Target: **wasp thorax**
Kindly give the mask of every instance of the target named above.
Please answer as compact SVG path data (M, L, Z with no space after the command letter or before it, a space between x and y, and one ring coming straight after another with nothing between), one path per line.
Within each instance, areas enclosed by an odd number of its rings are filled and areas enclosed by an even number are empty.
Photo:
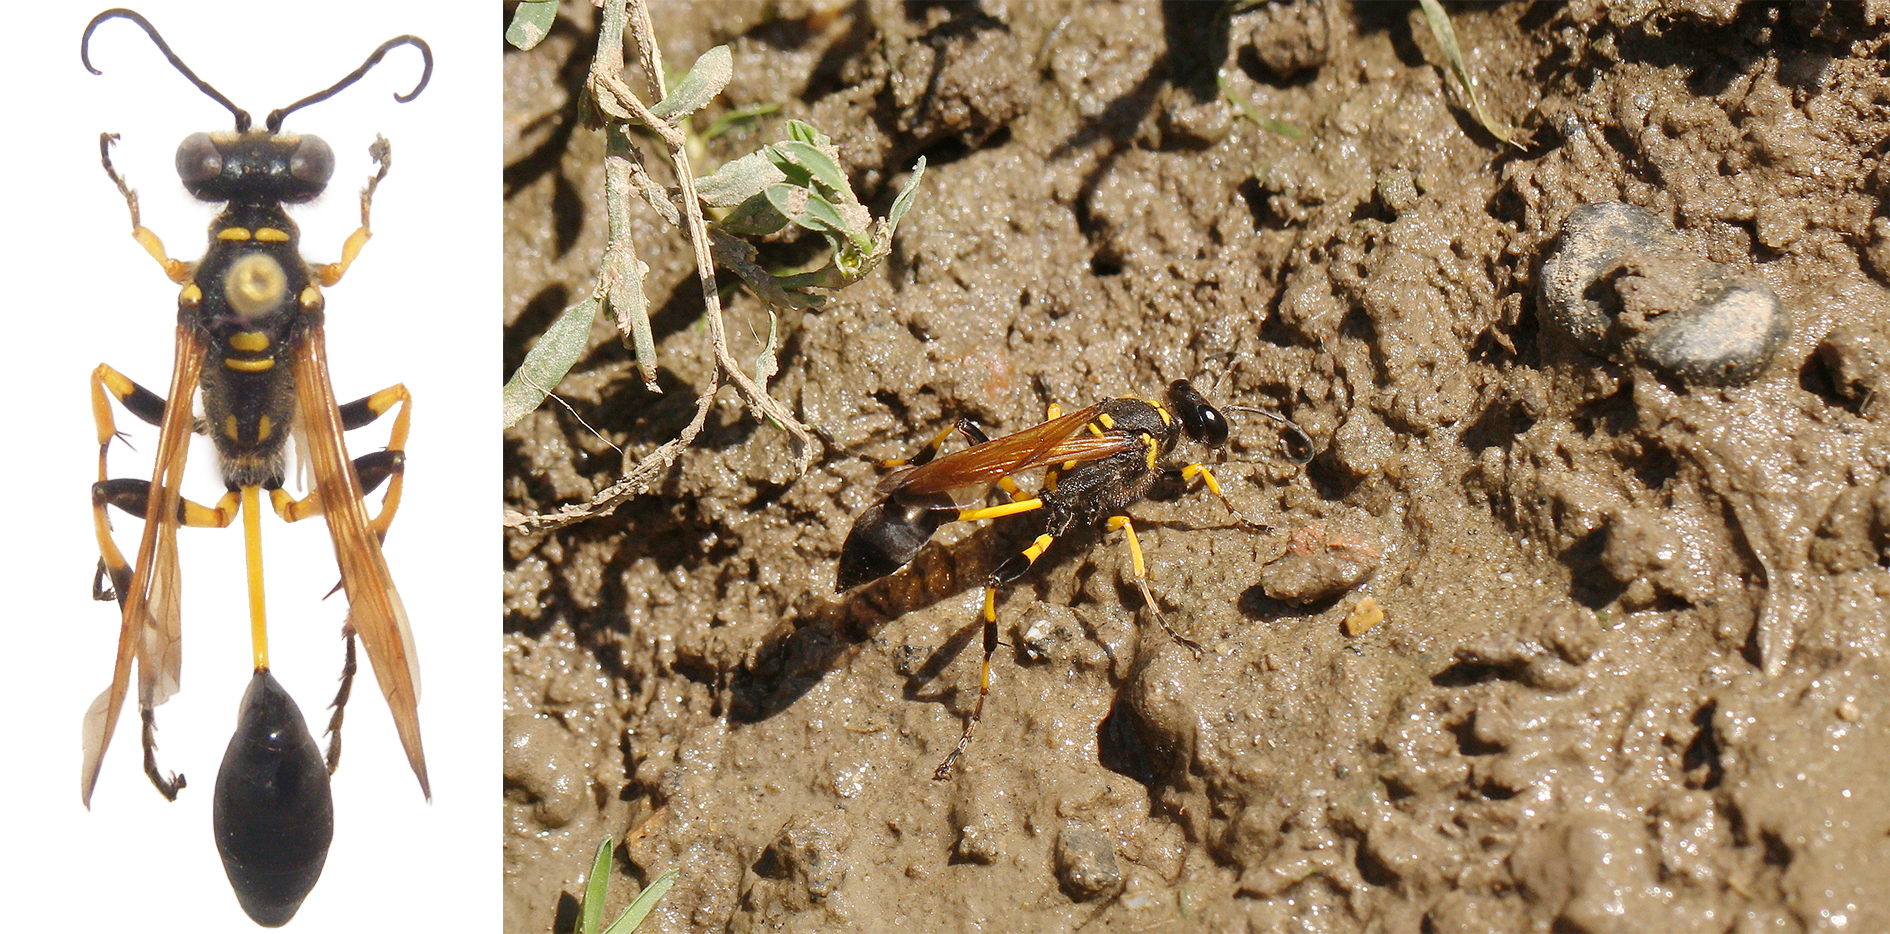
M229 268L224 281L225 296L233 309L243 318L254 318L271 312L281 304L286 293L287 279L282 266L272 257L263 253L249 253L236 260Z

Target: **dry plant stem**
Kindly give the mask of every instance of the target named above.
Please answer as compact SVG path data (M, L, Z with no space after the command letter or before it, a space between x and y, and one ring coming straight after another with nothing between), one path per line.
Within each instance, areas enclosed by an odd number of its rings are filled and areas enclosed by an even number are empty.
M528 514L506 509L502 522L504 528L525 535L547 533L592 518L608 514L625 501L647 491L702 430L718 388L714 386L699 396L693 418L679 435L643 457L619 479L584 503L567 505L551 512Z
M811 463L814 451L810 432L745 374L728 350L714 270L711 245L687 153L686 138L680 129L651 113L615 71L602 66L593 72L596 91L608 94L638 121L654 129L669 147L672 162L676 166L685 224L695 255L718 373L716 383L725 377L732 383L758 419L771 420L789 432L798 451L803 472ZM660 100L667 93L663 84L661 62L644 0L628 0L630 31L638 46L653 94ZM607 28L600 37L599 64L603 65L604 43L609 37ZM621 68L620 46L615 57ZM606 7L607 20L614 11Z
M701 431L722 380L726 376L757 418L770 420L791 434L803 473L811 464L816 446L809 430L743 372L728 350L709 239L687 154L685 135L671 123L655 116L622 80L625 14L656 100L665 97L660 54L645 0L608 0L590 77L590 90L597 95L609 94L613 101L664 139L681 185L683 213L702 287L715 364L709 384L699 396L693 418L680 434L636 462L623 477L582 504L567 505L549 513L525 514L506 509L502 525L524 534L543 533L609 513L628 498L645 492ZM630 169L626 154L611 150L606 168L610 239L598 288L600 293L620 287L631 278L625 264L637 262L630 241L627 213ZM610 139L628 141L620 127L612 127ZM649 360L639 347L639 360Z

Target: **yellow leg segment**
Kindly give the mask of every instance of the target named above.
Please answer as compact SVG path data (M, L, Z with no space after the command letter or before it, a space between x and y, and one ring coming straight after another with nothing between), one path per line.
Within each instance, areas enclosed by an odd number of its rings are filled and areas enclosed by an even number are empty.
M1005 516L1027 512L1042 508L1044 502L1038 497L1030 498L996 506L960 510L957 519L961 521L974 521L999 518Z
M992 685L992 658L998 645L997 609L996 602L998 588L1002 583L1020 578L1054 541L1054 537L1046 533L1039 535L1021 555L1025 560L1023 567L1015 567L1015 557L992 573L985 586L982 617L983 629L983 655L980 674L979 695L971 715L957 744L935 771L934 780L946 780L951 777L956 763L968 747L976 727L979 722Z
M922 447L921 452L929 451L935 451L943 446L943 445L957 429L956 423L943 429ZM878 460L879 466L890 469L902 467L912 462L916 458L895 458Z
M181 284L190 278L193 270L193 264L171 258L165 250L159 237L152 231L142 225L136 193L117 172L111 161L110 146L117 138L116 134L102 133L100 137L101 164L126 201L132 226L132 235L142 248L158 262L172 281Z
M1198 463L1194 463L1183 467L1180 473L1183 479L1191 482L1196 475L1200 476L1209 490L1219 496L1225 496L1219 483L1206 465Z
M370 147L370 153L379 165L377 173L371 177L361 193L361 224L344 242L341 259L335 263L315 267L319 279L324 286L332 286L338 283L371 237L370 213L372 196L379 183L386 175L391 165L391 148L385 139L377 136L376 142Z
M364 405L376 419L398 405L399 411L394 420L386 450L404 451L410 430L412 397L403 384L395 384L349 406ZM272 509L286 522L294 522L322 514L323 508L319 490L315 490L298 500L286 491L279 488L270 492ZM383 541L400 505L404 488L404 471L396 471L387 480L380 510L371 522L371 527Z
M1203 650L1201 645L1181 635L1170 625L1162 614L1147 581L1146 563L1130 518L1124 514L1108 518L1106 528L1110 531L1122 530L1132 558L1133 579L1148 608L1165 631L1177 642L1190 650L1198 660Z
M371 236L369 229L364 226L355 230L344 242L341 259L337 262L316 267L319 279L325 288L339 283L347 270L358 256Z
M98 481L103 484L109 480L107 463L110 442L120 436L110 402L115 398L140 417L149 420L161 418L163 402L108 365L101 364L94 370L90 383L91 403L99 445ZM113 539L107 508L109 499L95 499L94 508L95 537L100 549L101 565L113 580L129 579L129 563ZM187 499L182 500L182 524L192 527L225 528L234 521L238 501L236 493L228 493L212 508Z
M269 669L266 626L262 554L260 535L260 502L257 486L245 486L240 492L245 540L245 554L247 571L254 668L259 671Z

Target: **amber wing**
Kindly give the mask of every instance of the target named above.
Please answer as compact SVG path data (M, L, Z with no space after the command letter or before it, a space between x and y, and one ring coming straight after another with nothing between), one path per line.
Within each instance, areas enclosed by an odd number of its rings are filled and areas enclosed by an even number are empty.
M929 463L891 473L877 487L880 495L937 493L992 482L1006 476L1036 468L1074 460L1081 462L1099 459L1126 449L1131 442L1113 435L1072 437L1100 413L1102 406L1098 403L1019 431L939 458Z
M198 387L205 349L194 328L178 327L175 342L175 358L146 507L145 520L130 586L121 597L121 626L112 684L89 706L83 728L82 800L88 805L127 690L130 670L135 657L139 671L139 704L148 709L165 702L177 689L181 673L180 574L177 545L182 481L194 419L192 402Z
M349 604L349 621L361 638L391 712L409 762L424 792L430 801L430 788L421 741L417 708L420 685L417 657L408 620L383 556L380 541L371 528L360 484L344 445L342 420L335 399L326 362L324 329L318 324L307 327L295 350L293 362L299 418L302 424L305 453L316 483Z

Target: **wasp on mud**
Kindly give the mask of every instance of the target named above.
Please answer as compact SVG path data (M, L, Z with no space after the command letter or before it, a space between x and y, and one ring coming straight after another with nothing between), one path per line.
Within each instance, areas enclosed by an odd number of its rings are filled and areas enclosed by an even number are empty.
M885 462L900 469L884 478L875 491L879 498L858 516L841 549L835 592L843 592L889 575L909 563L937 530L948 522L992 519L1026 513L1041 513L1043 529L1026 549L1003 562L985 579L983 609L983 656L978 700L955 747L933 774L937 780L947 780L970 743L991 687L991 659L998 645L997 596L999 588L1021 578L1057 538L1078 527L1102 522L1108 531L1122 531L1132 559L1134 581L1151 613L1173 639L1199 657L1201 646L1176 632L1161 614L1147 582L1146 567L1133 524L1124 510L1147 495L1184 437L1214 451L1226 446L1229 430L1225 417L1186 379L1169 385L1166 402L1130 397L1114 398L1062 415L1053 407L1045 423L991 440L971 420L962 418L937 436L909 462ZM985 507L960 505L959 493L979 492L994 483L1012 498L1010 503ZM1225 502L1219 483L1206 465L1197 461L1180 465L1181 478L1190 483L1197 477ZM1046 470L1042 492L1025 498L1012 475L1039 468ZM939 458L935 455L954 432L964 434L974 446Z
M95 75L89 44L100 24L120 18L138 26L182 77L234 116L234 130L189 135L178 148L175 165L187 191L198 200L220 205L205 254L195 262L170 258L156 233L141 225L136 194L112 164L113 133L100 134L101 163L129 208L133 236L180 288L169 393L162 398L104 363L93 372L90 395L100 451L92 499L99 560L93 596L118 603L121 619L112 682L85 714L81 794L88 806L136 664L145 774L161 794L173 800L186 781L157 765L154 710L178 690L181 665L179 526L224 528L243 519L253 671L214 789L213 824L219 854L241 907L258 923L275 927L290 920L319 877L334 830L329 776L340 761L339 731L355 668L355 635L363 642L422 793L431 798L419 731L417 658L405 611L380 549L401 499L412 398L401 383L345 405L337 405L326 362L323 288L338 283L370 237L368 218L373 191L388 172L390 147L378 137L371 151L378 168L361 193L361 222L334 263L312 264L301 256L298 230L286 209L321 195L334 170L333 152L321 138L283 131L284 118L354 85L394 49L411 45L424 59L421 78L399 101L416 98L431 77L432 53L424 41L406 34L384 42L355 70L327 88L270 113L258 130L249 115L186 66L143 15L116 8L94 16L81 37L81 62ZM263 589L260 523L263 496L285 522L324 516L349 607L344 630L345 658L325 755L316 745L295 703L270 672ZM152 480L113 479L106 456L117 437L111 402L159 429ZM210 435L227 493L212 506L183 498L181 485L191 434ZM350 460L342 434L395 411L388 448ZM108 507L144 520L136 557L128 561L112 537ZM299 500L284 489L291 435L313 479L313 490ZM380 511L371 516L363 495L385 485Z

